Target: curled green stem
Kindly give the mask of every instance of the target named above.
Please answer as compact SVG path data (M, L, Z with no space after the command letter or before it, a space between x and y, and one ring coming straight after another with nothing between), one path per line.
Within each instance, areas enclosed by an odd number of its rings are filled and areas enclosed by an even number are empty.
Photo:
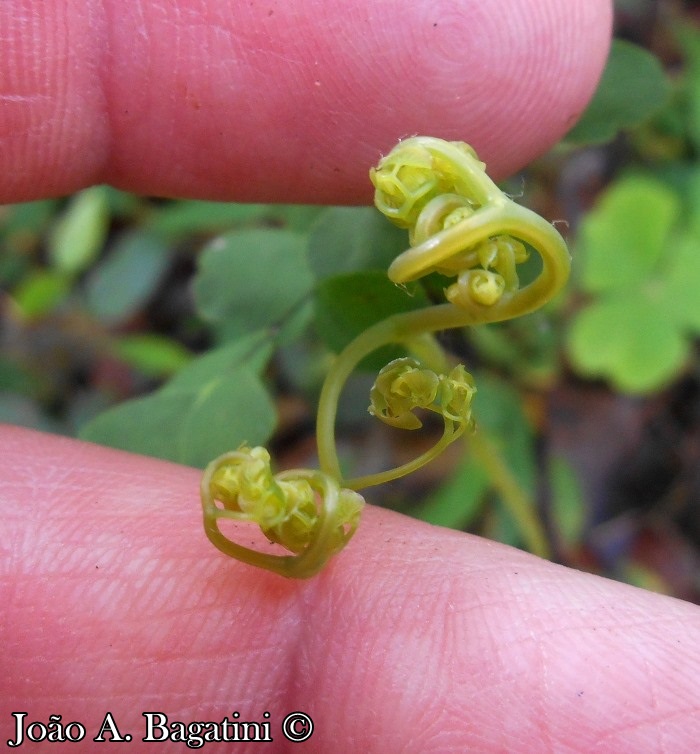
M528 243L539 251L542 261L542 270L536 279L525 287L503 294L497 302L489 306L465 298L459 306L449 303L394 315L367 329L348 345L337 357L328 374L321 392L317 417L317 440L321 469L340 478L341 472L335 445L334 428L338 401L345 383L362 359L382 346L392 343L409 344L422 335L448 329L502 321L529 313L543 305L561 289L568 277L570 262L565 244L555 229L538 216L508 200L508 204L483 213L477 220L477 231L471 226L472 218L450 228L439 240L447 239L455 254L493 234L504 230ZM440 244L423 249L411 249L399 257L392 266L395 283L417 277L420 261L427 263L428 269L447 260ZM425 252L427 258L414 255L416 251Z
M504 195L485 173L485 168L469 145L427 137L415 137L401 142L370 171L377 208L398 226L408 230L410 247L389 266L388 277L399 286L437 272L450 282L445 291L447 303L391 316L360 334L337 356L322 387L317 418L317 440L321 471L298 470L272 475L265 449L242 448L213 461L204 474L201 491L206 535L219 549L240 560L290 577L306 577L318 572L325 562L348 542L356 527L363 501L354 490L385 482L416 470L472 427L471 401L476 389L470 374L460 365L450 371L433 334L442 330L502 321L532 312L550 300L563 286L569 274L569 255L563 240L552 225ZM335 440L336 409L346 380L367 355L390 343L401 343L429 363L424 366L410 359L400 359L384 367L373 389L371 412L390 425L411 429L422 426L413 409L433 411L444 416L444 432L436 444L413 461L386 471L343 481ZM546 542L529 503L498 454L484 440L475 438L472 444L521 527L533 551L546 555ZM257 552L229 540L218 527L223 519L257 522L266 536L293 554L281 555ZM517 269L533 250L541 259L541 270L532 282L520 287ZM425 367L437 365L438 374Z

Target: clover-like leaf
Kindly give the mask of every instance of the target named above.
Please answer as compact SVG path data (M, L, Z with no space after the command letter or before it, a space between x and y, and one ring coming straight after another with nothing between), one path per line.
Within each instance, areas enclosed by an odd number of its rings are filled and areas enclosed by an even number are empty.
M253 444L263 443L270 437L276 422L276 411L272 400L258 373L269 357L272 344L263 333L255 333L239 341L225 345L191 361L163 387L151 395L122 403L98 415L81 430L81 438L114 447L191 465L203 467L211 458L245 442Z
M194 288L198 309L205 318L224 327L228 335L236 337L264 327L281 327L297 312L312 290L314 281L307 262L307 244L305 235L293 231L273 229L251 229L231 232L214 240L202 254Z
M596 208L586 216L581 227L578 248L582 255L580 284L587 292L595 293L637 285L647 279L661 258L671 229L679 214L679 199L669 188L655 180L644 177L627 177L614 184L601 198Z
M574 367L584 375L609 379L618 390L633 393L650 392L671 381L681 370L688 356L691 336L700 331L700 254L700 237L680 225L680 200L672 190L654 179L627 177L614 184L585 219L581 229L581 287L595 298L573 318L568 335L568 352Z
M656 389L673 378L683 364L688 352L688 343L671 318L666 316L643 292L599 300L579 313L572 324L569 335L569 353L575 367L589 375L609 378L618 389L624 392L641 393Z

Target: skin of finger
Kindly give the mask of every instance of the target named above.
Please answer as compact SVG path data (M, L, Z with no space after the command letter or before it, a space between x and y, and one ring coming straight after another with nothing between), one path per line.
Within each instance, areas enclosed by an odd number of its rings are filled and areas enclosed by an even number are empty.
M0 203L68 193L92 183L106 182L144 194L190 196L246 201L369 202L368 168L401 137L421 133L471 142L497 177L514 170L545 150L574 124L594 89L606 57L611 25L611 0L415 0L356 0L350 5L339 0L301 0L293 3L204 0L87 0L78 4L55 0L4 0L0 5L3 52L0 69Z
M276 753L288 750L279 729L285 715L298 709L312 716L316 729L307 744L293 744L293 751L384 752L675 752L691 751L700 734L699 658L700 610L691 605L553 565L505 546L433 527L368 506L356 537L322 574L308 582L288 580L236 563L212 547L202 532L196 470L16 428L0 431L2 466L0 530L3 668L0 677L0 740L15 737L11 712L28 711L28 720L47 720L51 714L82 722L92 738L110 711L122 734L131 733L133 742L120 744L120 752L140 751L146 731L145 712L164 712L170 722L217 721L238 711L242 721L269 721ZM160 742L159 752L180 751L183 743ZM258 751L260 743L240 744L236 751ZM55 743L51 751L75 750L75 744ZM42 745L30 743L22 750L39 751Z

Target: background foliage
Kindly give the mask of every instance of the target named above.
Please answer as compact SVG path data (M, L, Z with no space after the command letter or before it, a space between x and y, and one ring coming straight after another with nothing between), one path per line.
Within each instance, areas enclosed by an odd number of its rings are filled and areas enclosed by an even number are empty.
M477 374L476 415L483 435L505 462L514 488L535 506L560 561L700 602L700 188L700 15L691 4L662 0L626 0L617 4L616 40L598 94L569 137L505 188L548 218L566 218L574 260L574 279L565 295L541 312L511 323L446 334L443 342ZM243 205L149 199L98 186L68 198L0 208L0 280L3 309L0 360L0 419L198 466L244 441L270 444L281 466L314 465L313 421L320 384L333 354L369 324L393 312L417 307L441 295L441 279L403 292L390 284L382 271L406 246L406 237L370 208ZM485 465L477 449L462 445L420 474L371 491L368 499L442 525L474 531L518 546L526 540L522 525L508 503L509 491ZM339 412L339 445L349 473L360 475L408 460L433 441L431 434L396 433L374 421L365 413L372 370L352 378ZM375 371L395 353L373 355L364 366Z

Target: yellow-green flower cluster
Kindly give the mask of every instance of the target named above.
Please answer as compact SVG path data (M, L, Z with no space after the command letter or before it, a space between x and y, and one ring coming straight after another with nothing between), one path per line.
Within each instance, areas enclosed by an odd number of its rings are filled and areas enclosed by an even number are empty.
M476 389L473 378L462 365L457 365L446 375L439 375L430 370L422 368L416 360L409 358L400 358L391 362L381 370L370 392L370 413L389 425L405 429L419 429L422 425L421 420L412 412L416 409L425 409L442 415L446 421L453 422L463 429L473 425L471 408Z

